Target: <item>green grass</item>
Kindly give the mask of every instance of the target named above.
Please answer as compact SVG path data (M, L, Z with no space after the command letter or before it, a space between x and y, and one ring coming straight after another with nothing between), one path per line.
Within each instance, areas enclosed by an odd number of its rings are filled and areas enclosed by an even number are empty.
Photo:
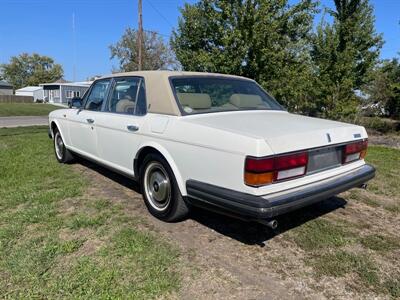
M319 256L311 262L313 266L319 275L326 275L336 277L341 277L353 273L357 274L362 283L367 286L375 287L379 285L379 279L376 265L368 256L350 253L345 251L339 250Z
M396 149L379 146L369 146L368 152L366 160L377 168L376 178L370 182L369 186L369 190L377 194L392 197L398 197L400 193L400 150Z
M0 292L1 298L47 299L120 299L124 298L151 299L171 294L179 288L178 251L159 238L134 228L138 221L120 206L104 199L89 198L84 195L88 182L73 170L73 166L57 164L45 126L15 129L0 129Z
M0 117L15 116L45 116L49 114L52 110L60 109L60 107L48 104L34 103L0 103Z
M399 261L396 257L400 247L400 239L386 232L384 227L380 228L379 234L373 233L366 233L365 230L370 230L373 224L366 227L360 224L356 224L350 220L346 220L343 216L337 219L333 218L327 219L323 217L317 218L291 230L288 235L293 242L305 252L304 264L313 267L315 277L325 276L346 278L348 289L367 290L379 294L384 294L394 298L400 297L400 276L398 272ZM376 168L376 177L369 184L368 190L363 192L354 188L349 193L349 201L361 202L375 209L383 209L390 213L398 214L400 210L400 150L377 146L371 146L368 151L367 162L373 164ZM391 265L392 271L383 271L379 263L382 258ZM351 281L347 278L356 278Z
M292 230L293 238L297 245L301 248L307 251L311 251L316 249L329 248L334 248L338 247L343 246L350 242L353 235L342 227L323 219L315 219L315 220L308 222L305 224Z
M365 247L375 251L390 251L400 249L400 241L395 238L390 236L385 236L380 234L378 235L368 235L361 238L361 244Z

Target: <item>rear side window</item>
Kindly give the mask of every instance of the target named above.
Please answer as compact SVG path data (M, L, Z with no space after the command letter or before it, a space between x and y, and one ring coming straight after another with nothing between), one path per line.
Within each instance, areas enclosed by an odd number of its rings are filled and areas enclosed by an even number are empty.
M96 111L100 111L102 107L103 102L105 101L108 94L108 91L110 83L110 79L105 79L107 80L101 80L96 82L91 89L88 94L84 109L89 110Z
M116 78L109 100L106 106L105 111L122 114L133 115L144 115L146 112L146 101L145 94L144 83L142 78L134 77L129 77L125 78Z

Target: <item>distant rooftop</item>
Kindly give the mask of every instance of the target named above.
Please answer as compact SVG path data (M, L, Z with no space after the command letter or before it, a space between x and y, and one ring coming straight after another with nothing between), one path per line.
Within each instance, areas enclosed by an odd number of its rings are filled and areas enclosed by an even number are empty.
M35 86L29 86L16 90L16 92L32 92L34 91L43 89L43 87Z
M53 83L69 83L71 82L64 79L65 78L61 78L56 81Z
M0 80L0 86L4 87L8 87L13 88L13 86L9 83L3 80Z
M53 85L68 86L90 86L92 82L93 81L91 81L73 82L62 79L61 79L51 83L43 83L39 85L42 86Z

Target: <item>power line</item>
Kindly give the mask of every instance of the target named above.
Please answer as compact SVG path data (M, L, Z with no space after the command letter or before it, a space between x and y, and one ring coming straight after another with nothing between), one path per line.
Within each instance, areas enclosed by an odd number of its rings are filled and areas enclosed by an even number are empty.
M174 27L174 26L160 11L152 4L150 0L147 0L147 1L149 4L153 9L155 11L159 14L159 16L163 18L166 22L167 23L172 27Z
M170 38L171 36L171 34L167 34L159 33L158 31L152 30L146 30L144 29L143 31L148 33L152 33L162 36Z

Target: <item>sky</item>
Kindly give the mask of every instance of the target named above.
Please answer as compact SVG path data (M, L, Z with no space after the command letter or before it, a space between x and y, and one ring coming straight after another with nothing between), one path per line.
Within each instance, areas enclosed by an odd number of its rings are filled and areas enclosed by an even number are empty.
M30 53L34 52L52 57L63 66L66 80L74 80L79 81L95 75L102 75L111 73L113 66L118 67L117 61L110 61L109 45L117 42L127 27L137 28L137 0L0 0L0 63L7 63L11 57L24 52ZM400 51L400 0L369 0L375 8L376 22L376 29L378 33L383 33L385 43L381 52L381 58L391 58L397 56ZM183 6L185 2L193 4L197 0L143 0L143 19L144 29L158 32L168 41L172 29L176 27L180 13L179 8ZM333 0L321 0L322 7L333 7ZM73 15L75 20L76 55L74 54ZM76 71L74 74L74 57L76 57ZM290 0L289 3L296 3L296 0ZM321 18L317 15L316 22Z

